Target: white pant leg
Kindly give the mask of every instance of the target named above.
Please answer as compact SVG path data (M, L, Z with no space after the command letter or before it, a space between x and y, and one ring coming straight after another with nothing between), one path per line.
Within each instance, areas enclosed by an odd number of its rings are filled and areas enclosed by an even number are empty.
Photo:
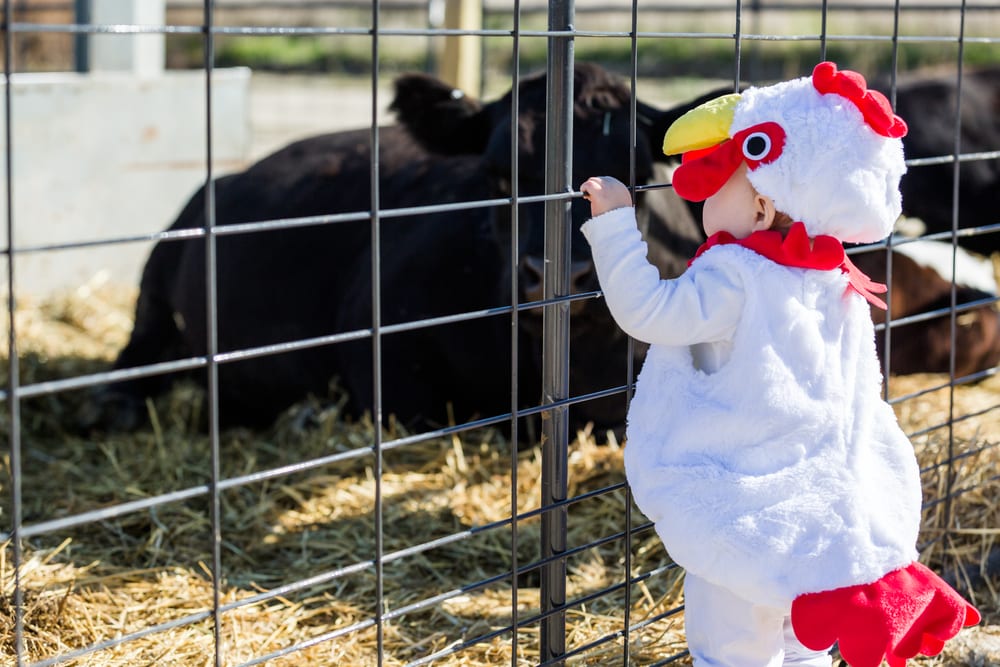
M796 638L791 624L791 616L785 616L783 631L785 642L785 655L783 665L801 667L832 667L832 656L829 649L816 651L803 646Z
M688 573L685 579L685 623L688 646L696 667L780 667L784 665L799 667L830 667L832 660L828 652L812 651L801 645L794 636L787 610L753 604L729 591Z
M781 667L784 653L783 614L780 610L759 606L687 572L684 585L685 599L685 623L688 646L696 667Z

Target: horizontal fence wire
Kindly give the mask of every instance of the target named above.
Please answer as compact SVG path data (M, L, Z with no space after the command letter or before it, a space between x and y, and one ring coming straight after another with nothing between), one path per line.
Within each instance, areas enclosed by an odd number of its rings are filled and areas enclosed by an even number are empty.
M386 626L435 609L462 596L507 584L512 594L509 620L408 661L407 665L426 665L506 637L513 646L511 665L518 664L525 628L561 628L553 621L603 599L621 595L626 599L622 627L541 656L537 665L558 665L599 652L620 654L627 661L632 636L683 614L683 605L633 619L633 587L671 575L678 567L673 564L633 573L634 540L650 537L654 524L633 515L629 487L622 481L547 502L532 510L518 510L518 450L511 446L511 503L508 517L393 549L383 539L394 528L385 522L385 455L434 440L454 438L482 428L510 425L515 444L524 418L552 415L598 399L619 398L625 403L635 387L630 345L627 375L620 385L577 395L557 396L547 403L522 408L517 389L518 336L511 336L511 398L509 411L398 438L375 428L369 445L227 478L222 472L222 437L219 423L218 372L225 364L355 341L371 341L375 424L383 424L381 342L394 335L492 318L508 318L515 332L525 312L547 312L602 298L598 290L519 301L517 213L522 204L544 204L555 209L582 196L576 191L527 196L518 193L516 170L512 196L472 202L371 210L225 225L217 224L213 180L213 41L220 36L358 36L372 39L372 118L378 117L379 40L384 37L429 37L472 36L511 39L516 60L520 38L547 38L561 42L583 37L632 40L631 85L636 90L636 42L647 39L734 40L736 77L739 81L740 47L750 42L846 42L905 44L1000 44L1000 36L834 34L825 28L816 34L783 35L748 32L738 25L734 32L638 31L632 2L632 30L514 29L453 30L440 27L391 28L380 25L384 11L426 11L428 3L299 1L295 2L167 2L168 10L204 10L205 25L56 24L28 22L33 13L64 9L72 3L41 3L4 9L7 209L8 351L9 366L6 389L0 392L9 425L11 530L0 537L10 542L13 559L14 651L18 664L55 665L183 627L212 622L214 664L224 664L223 618L226 614L320 588L356 575L375 574L374 613L347 625L250 658L239 665L262 664L358 633L376 631L378 664L386 660ZM206 101L205 227L55 243L16 245L12 154L19 141L13 132L11 88L25 75L11 71L13 36L30 34L115 35L197 35L205 41ZM23 384L18 375L18 333L15 329L16 262L21 257L136 243L175 243L183 241L205 244L209 332L208 354L166 362ZM206 483L53 519L27 520L22 516L25 445L22 440L21 402L110 383L194 370L208 370L210 477ZM212 593L211 608L31 662L25 646L25 585L20 578L27 541L196 499L210 500ZM370 326L329 335L219 352L213 333L218 324L215 257L219 238L363 221L371 223L373 312ZM360 460L372 460L374 550L352 562L224 603L222 494L229 491ZM385 325L380 319L381 275L378 250L383 221L413 216L505 207L512 212L514 241L508 261L511 275L511 303L489 308ZM384 567L496 532L510 535L510 569L390 608L384 585ZM572 595L538 611L518 610L519 580L539 572L558 573L571 558L616 545L623 550L620 580L592 591ZM579 545L565 545L566 533L541 536L563 544L553 552L526 559L518 554L522 524L604 498L619 504L623 496L622 529ZM981 487L952 481L954 467L998 446L994 443L957 451L952 427L996 413L1000 404L956 415L954 403L946 420L906 434L915 439L943 429L949 431L947 456L920 471L925 475L942 472L949 480L943 495L925 502L925 509L946 506ZM371 27L218 25L217 13L266 10L356 9L371 12ZM956 317L998 302L995 296L888 320L877 328L885 333L950 315L953 341ZM961 376L954 371L937 384L889 398L893 406L996 376L997 367ZM1000 158L1000 150L963 153L955 127L956 145L953 154L907 160L908 168L953 164L956 182L961 164ZM676 4L643 4L643 13L733 13L731 3ZM1000 232L1000 222L959 228L956 210L953 230L923 235L922 240L955 241ZM999 11L995 4L935 3L907 7L906 12L959 12L962 17ZM769 12L818 11L815 3L738 3L735 16ZM886 8L862 3L829 7L824 3L821 12L887 12ZM550 13L551 5L517 5L514 17ZM379 163L371 161L372 201L379 202ZM895 239L868 247L888 251L915 241ZM683 649L652 664L668 665L689 656ZM578 14L606 12L608 8L585 4L572 9ZM655 192L669 185L632 183L636 192ZM568 355L565 341L546 349L547 355ZM370 137L375 152L382 137L373 122ZM504 8L487 3L483 15L508 13ZM517 143L511 146L512 163L517 166ZM547 531L567 529L554 521ZM630 119L634 138L635 106Z
M371 11L372 3L346 0L296 0L292 3L285 0L214 0L215 12L255 13L264 10L277 10L307 14L320 10L358 10ZM735 10L732 3L716 1L701 3L643 2L642 8L643 14L720 12L730 14ZM929 0L907 4L906 12L954 12L999 11L994 3L984 2L951 3ZM766 12L815 12L819 9L813 0L802 0L798 2L776 2L754 1L745 3L742 9L743 13ZM31 2L13 7L17 14L26 16L62 11L72 11L75 3L69 0L48 2ZM849 12L863 12L884 13L893 11L891 7L872 3L848 2L825 6L826 13ZM409 2L405 0L391 0L380 3L384 12L427 11L434 2ZM621 7L586 2L581 2L574 7L575 14L582 15L593 13L605 14ZM204 4L196 0L171 0L165 3L166 11L201 11ZM517 13L522 16L549 13L548 3L517 3ZM498 2L487 2L483 4L483 15L512 13L511 5Z
M295 27L215 26L207 30L197 26L168 25L164 26L124 24L78 25L31 23L17 22L10 25L10 32L23 34L40 33L115 35L201 35L206 32L218 36L347 36L370 37L374 31L367 27L346 28L326 27ZM745 33L740 36L742 40L765 42L857 42L931 44L1000 44L1000 37L972 36L963 38L930 34L898 36L862 34L804 34L786 35ZM377 34L382 37L441 37L454 36L513 37L513 30L502 29L452 30L436 28L381 28ZM522 38L556 37L560 38L583 37L622 38L631 36L629 32L590 30L539 30L521 29L517 35ZM639 39L682 39L705 40L733 39L736 35L730 32L648 31L641 31L635 36Z

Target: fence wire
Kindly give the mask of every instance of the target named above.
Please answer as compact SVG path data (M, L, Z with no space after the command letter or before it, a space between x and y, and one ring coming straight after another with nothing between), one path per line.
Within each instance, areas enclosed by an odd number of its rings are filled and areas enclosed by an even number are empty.
M682 645L651 657L637 639L683 617L683 606L669 605L638 619L633 608L649 583L677 574L673 564L637 570L636 551L652 533L652 524L634 512L627 485L620 479L571 495L569 408L609 397L626 404L635 383L634 344L631 340L620 384L575 396L569 389L572 307L600 299L599 291L570 293L570 206L580 196L571 180L574 44L578 39L628 40L627 78L633 92L640 87L640 45L653 40L725 41L733 51L727 79L736 87L746 80L752 50L773 43L806 42L825 60L832 45L890 45L891 100L895 101L901 44L947 44L956 47L953 68L958 98L951 154L907 160L910 168L952 164L952 229L922 237L950 242L1000 233L1000 222L959 223L960 165L1000 159L1000 150L963 152L960 104L967 44L998 46L1000 35L966 37L967 17L995 14L996 6L970 3L924 3L904 11L957 13L955 35L902 34L900 1L889 10L892 26L888 34L831 34L827 18L838 12L887 12L875 3L828 6L826 0L814 2L621 5L630 25L623 30L579 28L578 16L609 12L607 5L563 0L538 6L488 2L484 16L511 17L512 26L456 31L433 25L403 28L385 25L387 15L398 10L432 11L425 3L233 2L168 2L168 9L200 11L200 25L95 24L88 21L40 22L34 18L66 6L59 3L4 3L5 152L6 182L8 369L4 392L9 478L6 489L8 572L4 572L5 615L10 615L12 643L1 650L16 665L94 664L101 652L182 628L210 624L212 660L216 666L266 664L373 631L377 664L459 664L466 652L502 639L510 648L510 664L560 665L575 660L604 664L668 665L687 658ZM522 48L527 40L546 40L547 170L544 194L520 192L517 116L510 120L511 191L507 197L464 203L395 208L380 208L380 161L370 161L370 211L278 218L232 225L217 223L213 71L216 67L218 39L233 37L356 37L370 40L370 144L376 156L385 131L375 121L388 102L380 96L384 40L394 37L447 37L461 34L506 41L512 65L506 83L518 109ZM109 34L186 36L201 39L204 77L204 227L29 245L16 244L15 228L35 223L15 217L17 153L23 139L16 134L17 40L28 36L55 35L86 38ZM207 334L204 354L119 370L99 370L25 383L19 373L21 332L17 326L18 259L136 242L203 243ZM54 516L25 517L25 455L38 435L22 419L23 404L109 383L193 371L206 373L209 455L203 483ZM166 508L207 502L211 607L126 631L115 630L111 619L104 639L90 642L64 639L61 649L44 655L34 650L25 621L29 591L23 578L32 542ZM323 336L229 350L219 347L218 243L222 238L357 222L370 223L372 319L366 326ZM220 420L219 371L228 364L359 341L371 341L372 421L377 426L363 445L242 474L224 474L225 430ZM227 593L224 558L228 538L223 513L224 497L347 462L368 462L371 469L371 552L352 554L352 561L236 598ZM516 333L526 313L544 313L543 400L527 407L518 382L523 351L517 335L510 336L509 410L414 433L393 433L383 405L385 365L382 342L391 335L504 317ZM488 427L507 427L511 443L521 441L530 417L543 417L539 506L524 510L523 460L515 443L509 448L509 506L506 517L397 547L385 540L398 527L387 522L388 457L425 442L456 440ZM419 214L460 212L477 209L509 209L512 236L508 257L510 303L476 310L397 323L382 322L383 274L380 249L390 221ZM227 641L223 617L232 612L272 603L325 586L335 590L361 574L373 578L370 613L305 639L249 656ZM887 398L894 404L910 403L942 389L950 394L947 420L909 434L914 439L945 429L948 450L922 474L944 476L940 494L925 505L949 515L954 500L980 487L957 484L956 465L998 444L989 441L979 449L958 451L954 427L967 421L994 424L998 404L958 414L955 389L996 376L996 367L958 375L953 344L947 375L916 391L890 397L890 352L901 327L948 315L951 341L956 341L962 316L997 299L959 303L954 279L949 305L882 324ZM386 571L402 561L499 533L507 535L509 567L487 578L461 583L445 580L434 595L388 599ZM509 592L506 618L445 643L431 637L412 638L419 647L398 658L387 646L387 636L413 616L433 612L470 595L500 587ZM545 205L545 270L543 297L524 301L518 275L520 212L529 204ZM566 587L573 558L605 547L621 552L617 581L582 591ZM588 503L609 503L621 508L620 531L580 544L572 542L573 510ZM256 11L296 12L351 8L369 13L367 25L252 24ZM640 15L732 14L732 30L683 25L676 30L641 30ZM566 618L585 616L594 603L622 600L616 629L579 639ZM801 13L819 14L820 28L816 33L771 34L760 31L759 17ZM629 109L631 188L653 193L666 185L636 181L636 94ZM548 28L524 27L522 21L543 12ZM893 250L911 241L884 242L890 277ZM527 604L525 587L538 588L539 605ZM538 556L524 556L528 539L540 542ZM931 542L948 541L948 531L930 537ZM219 12L237 23L219 23Z

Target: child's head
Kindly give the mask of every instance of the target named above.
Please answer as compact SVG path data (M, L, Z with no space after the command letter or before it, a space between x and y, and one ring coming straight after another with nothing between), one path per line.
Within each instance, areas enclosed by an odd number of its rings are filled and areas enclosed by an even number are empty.
M863 78L855 72L838 71L833 63L820 63L811 76L760 88L750 88L740 95L730 95L693 110L674 123L663 140L666 154L684 153L684 163L674 172L674 190L683 198L701 202L715 195L741 169L755 191L770 198L773 207L804 223L809 235L831 235L845 242L871 242L888 236L901 208L899 182L905 168L900 137L906 133L905 123L893 114L885 97L867 89Z

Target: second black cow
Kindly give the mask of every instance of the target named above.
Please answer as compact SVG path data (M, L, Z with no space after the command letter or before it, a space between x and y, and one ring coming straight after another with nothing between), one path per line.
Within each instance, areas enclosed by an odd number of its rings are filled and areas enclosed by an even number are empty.
M1000 67L990 67L966 72L960 85L954 74L918 72L901 78L896 93L896 112L908 121L909 133L903 140L906 159L918 162L909 168L901 183L904 215L921 219L930 233L950 232L955 214L959 228L988 227L1000 222L997 205L1000 188L1000 105ZM957 243L984 256L1000 250L1000 231L982 231L976 234L961 234ZM955 166L951 158L957 151L964 156L959 165L957 187L955 183Z

